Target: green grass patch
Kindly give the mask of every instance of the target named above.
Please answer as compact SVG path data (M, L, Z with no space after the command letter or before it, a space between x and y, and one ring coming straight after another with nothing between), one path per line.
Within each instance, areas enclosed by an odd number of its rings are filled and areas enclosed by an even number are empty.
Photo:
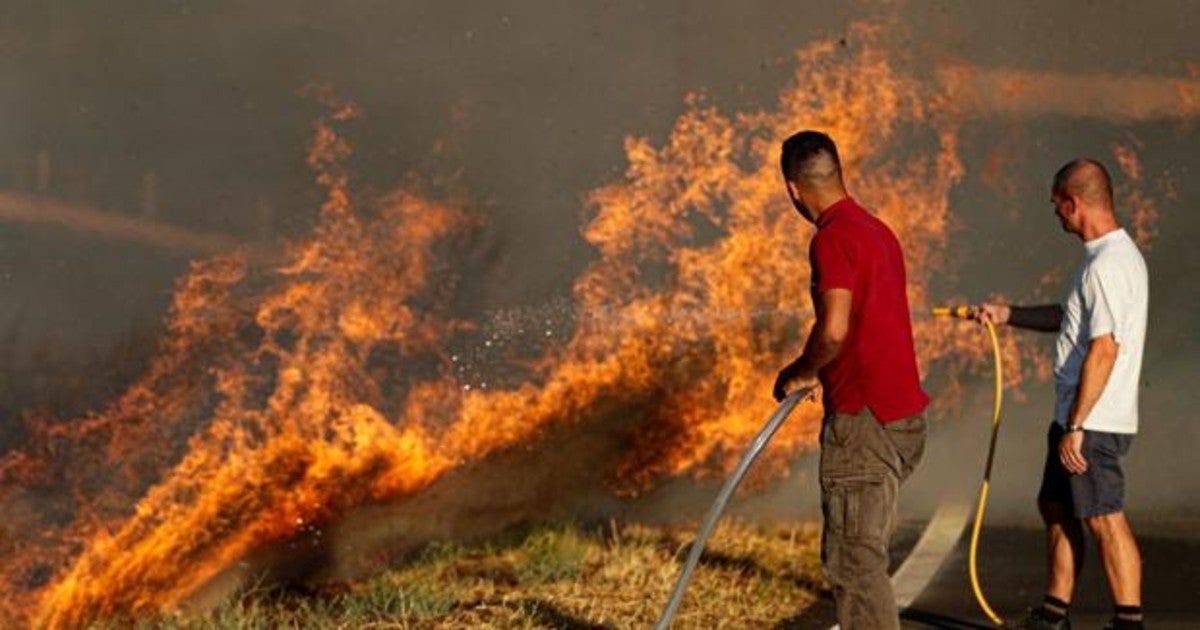
M520 583L530 585L544 584L561 580L574 579L579 577L590 550L596 546L596 539L586 539L577 529L565 527L557 527L533 532L519 548L516 571Z
M127 622L99 624L95 628L259 629L456 628L645 628L653 625L673 586L694 531L692 527L658 527L612 524L598 531L565 524L512 532L479 545L438 544L370 580L323 587L313 594L252 591L202 615L141 620L140 625ZM716 530L677 617L677 627L732 628L771 627L804 611L824 587L820 574L818 526L766 527L727 523Z

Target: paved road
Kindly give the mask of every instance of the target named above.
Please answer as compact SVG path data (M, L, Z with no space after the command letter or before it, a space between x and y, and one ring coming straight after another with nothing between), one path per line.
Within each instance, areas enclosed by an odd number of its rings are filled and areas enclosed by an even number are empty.
M1141 537L1145 573L1144 598L1148 626L1157 629L1200 629L1200 522L1190 536L1179 530L1166 534L1154 534ZM1026 608L1038 602L1043 594L1043 538L1040 529L1004 526L985 528L981 543L980 572L985 594L993 608L1009 621L1019 618ZM946 559L930 584L903 615L905 628L985 629L994 627L980 610L971 591L967 566L967 536L965 531L957 546ZM1089 541L1088 558L1071 614L1073 627L1079 630L1100 629L1111 615L1111 604L1096 550ZM835 621L832 602L825 600L779 627L803 630L827 630Z
M1147 624L1154 628L1200 628L1200 526L1198 522L1195 537L1150 535L1141 537L1144 568L1144 607L1147 612ZM1015 527L986 527L981 542L980 573L985 595L996 612L1004 617L1018 618L1026 608L1041 600L1044 585L1043 538L1041 530ZM966 535L947 559L932 583L915 601L906 616L914 627L988 627L987 620L976 604L968 580ZM1111 615L1111 602L1097 552L1089 540L1088 558L1072 608L1073 628L1100 628Z

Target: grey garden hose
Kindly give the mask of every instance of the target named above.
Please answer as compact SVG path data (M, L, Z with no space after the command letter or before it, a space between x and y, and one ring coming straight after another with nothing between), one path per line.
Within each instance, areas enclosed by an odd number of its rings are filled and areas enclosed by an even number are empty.
M757 457L796 406L811 393L812 387L807 387L796 391L784 399L764 426L755 437L750 447L743 456L733 473L720 491L694 541L686 561L669 599L667 605L655 626L655 630L669 630L695 568L698 563L707 542L728 501Z

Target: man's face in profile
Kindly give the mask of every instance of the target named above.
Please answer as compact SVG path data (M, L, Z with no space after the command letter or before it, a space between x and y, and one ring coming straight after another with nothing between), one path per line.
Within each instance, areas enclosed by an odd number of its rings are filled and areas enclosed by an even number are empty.
M1069 197L1063 196L1056 192L1053 192L1051 199L1055 209L1055 213L1059 220L1063 230L1069 233L1074 233L1076 230L1074 225L1077 214L1074 201Z

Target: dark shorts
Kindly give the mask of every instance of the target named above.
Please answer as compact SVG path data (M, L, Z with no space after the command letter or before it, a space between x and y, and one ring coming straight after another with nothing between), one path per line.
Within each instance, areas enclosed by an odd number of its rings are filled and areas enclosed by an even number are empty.
M1085 430L1082 449L1084 458L1087 463L1087 471L1082 474L1070 474L1062 464L1058 453L1059 443L1064 431L1058 423L1051 423L1047 439L1047 451L1041 488L1038 497L1039 501L1052 502L1067 506L1078 519L1117 513L1123 510L1125 484L1120 459L1129 451L1134 435L1091 431Z

